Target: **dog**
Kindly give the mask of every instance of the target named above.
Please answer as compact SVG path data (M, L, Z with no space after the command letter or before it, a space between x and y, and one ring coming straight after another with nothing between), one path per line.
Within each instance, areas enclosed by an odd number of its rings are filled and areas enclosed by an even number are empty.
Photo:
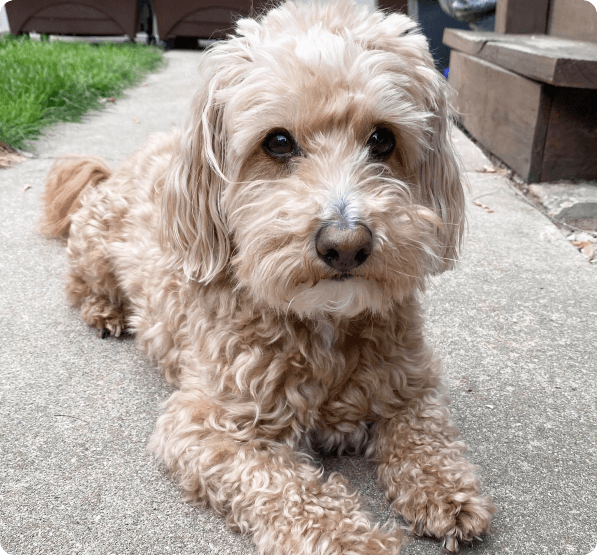
M406 539L400 529L375 526L344 478L335 473L326 478L312 460L313 451L360 451L376 462L379 482L393 507L408 522L413 534L438 537L451 552L489 530L495 508L490 497L482 494L475 468L463 456L465 448L450 417L439 362L424 339L420 297L429 278L453 267L459 251L464 222L464 193L450 135L452 116L448 85L435 68L424 36L408 16L367 10L348 1L287 1L258 18L238 20L235 35L215 44L201 59L202 80L182 129L152 137L114 173L102 159L72 156L58 160L46 179L41 227L46 236L67 238L68 273L67 296L85 322L105 335L135 334L137 345L177 387L159 419L149 446L169 468L190 500L210 505L232 529L251 534L260 555L398 554Z

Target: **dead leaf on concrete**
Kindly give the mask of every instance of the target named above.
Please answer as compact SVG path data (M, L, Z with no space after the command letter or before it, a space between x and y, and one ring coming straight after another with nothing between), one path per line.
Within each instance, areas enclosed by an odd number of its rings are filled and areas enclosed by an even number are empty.
M29 184L25 184L23 187L22 192L24 192L31 188L31 185Z
M140 123L140 121L137 117L133 117L132 119L133 123L138 124Z
M487 165L483 165L483 172L488 173L495 173L497 172L497 168Z
M147 82L143 83L140 85L144 87L149 85L147 83Z
M21 155L18 151L8 145L4 143L0 143L0 168L6 168L10 167L15 164L25 161L26 157Z
M114 97L109 97L105 99L107 103L108 102L112 103L116 102L116 99Z
M589 261L593 259L595 255L595 251L594 244L589 241L572 241L572 245L578 248L584 255L588 257Z
M477 200L473 200L473 204L482 208L488 212L488 213L492 213L494 212L491 208Z

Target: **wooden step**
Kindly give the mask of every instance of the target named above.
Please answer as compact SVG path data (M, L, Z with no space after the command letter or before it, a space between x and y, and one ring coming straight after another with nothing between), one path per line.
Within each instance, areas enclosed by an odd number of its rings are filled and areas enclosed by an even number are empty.
M451 48L537 81L557 86L591 89L597 89L597 43L579 41L544 35L516 35L446 29L443 38L444 43Z
M471 55L451 50L449 82L457 92L454 98L455 107L465 128L484 146L513 169L527 182L555 181L566 179L597 179L597 90L566 87L557 87L528 78Z

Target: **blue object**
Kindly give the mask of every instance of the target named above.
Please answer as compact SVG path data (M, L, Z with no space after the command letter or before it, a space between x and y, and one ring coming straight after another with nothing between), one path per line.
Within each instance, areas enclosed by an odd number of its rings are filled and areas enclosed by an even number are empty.
M444 77L447 79L448 79L449 75L449 67L446 67L443 72Z
M444 30L446 27L466 30L470 29L468 24L457 20L451 17L442 10L437 0L412 0L409 4L409 15L417 19L421 27L429 42L430 51L434 58L436 68L442 73L449 63L450 49L442 43ZM411 3L414 7L411 11Z

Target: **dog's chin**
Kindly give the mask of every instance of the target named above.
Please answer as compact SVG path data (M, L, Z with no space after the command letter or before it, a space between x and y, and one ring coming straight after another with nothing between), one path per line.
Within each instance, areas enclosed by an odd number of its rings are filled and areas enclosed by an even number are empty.
M332 278L320 280L316 285L299 290L290 301L287 308L303 318L315 318L326 315L338 318L352 318L366 311L376 314L382 314L388 310L390 304L389 300L376 283L361 277L356 277L345 275L339 275Z

